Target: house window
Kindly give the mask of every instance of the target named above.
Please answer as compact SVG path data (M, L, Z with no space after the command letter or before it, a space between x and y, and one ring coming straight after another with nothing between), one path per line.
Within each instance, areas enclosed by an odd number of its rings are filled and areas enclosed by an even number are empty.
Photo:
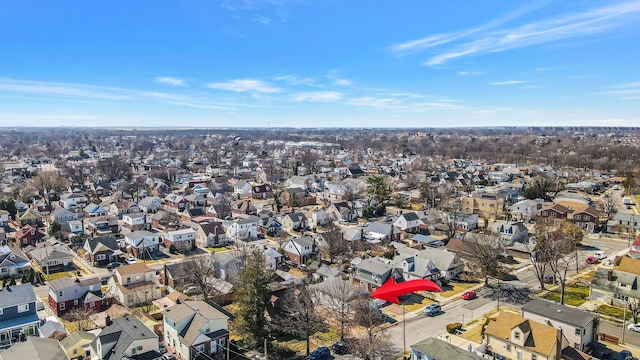
M203 344L202 344L195 346L196 354L196 355L200 354L204 352L205 348Z
M129 277L127 277L126 282L128 284L132 283L131 282L131 278Z
M217 342L214 340L210 342L210 352L213 353L217 352Z
M581 220L581 215L575 215L575 220Z
M73 349L73 355L77 355L78 351L77 349Z
M59 304L60 306L60 310L62 310L60 311L65 310L65 303L63 302Z
M533 354L531 356L531 360L537 360L537 355Z
M77 306L78 304L78 299L75 299L74 302L74 306Z
M98 254L96 257L97 260L99 261L104 260L106 259L106 255L104 254Z
M4 309L0 308L0 316L3 315L3 310Z
M27 312L29 309L29 304L25 304L23 305L19 305L18 308L18 313Z
M576 328L575 331L575 335L581 335L581 330L580 328Z
M63 296L63 292L61 291L59 291L59 296L62 297Z
M514 338L516 339L520 339L520 333L516 331L515 333L514 331Z
M580 344L578 343L574 343L574 348L578 350L580 350Z
M96 305L93 301L91 304L90 302L90 307L93 308L95 308L95 304Z
M510 344L506 344L506 351L510 352L511 350L511 345Z

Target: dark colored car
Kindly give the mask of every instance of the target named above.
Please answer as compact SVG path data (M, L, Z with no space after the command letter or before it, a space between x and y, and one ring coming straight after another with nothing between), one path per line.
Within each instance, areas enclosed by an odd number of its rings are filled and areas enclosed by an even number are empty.
M110 270L113 269L114 269L122 265L122 263L120 262L112 262L108 264L106 268Z
M434 316L440 314L442 311L442 309L440 305L438 304L431 304L424 308L423 313L428 316Z
M623 350L619 352L617 358L616 356L616 360L632 360L633 358L633 356L631 352L627 350Z
M331 347L334 353L340 355L348 353L349 349L349 348L346 342L342 340L340 340L333 344Z
M311 360L318 360L327 358L330 354L330 350L327 346L323 346L317 348L310 353L309 358Z

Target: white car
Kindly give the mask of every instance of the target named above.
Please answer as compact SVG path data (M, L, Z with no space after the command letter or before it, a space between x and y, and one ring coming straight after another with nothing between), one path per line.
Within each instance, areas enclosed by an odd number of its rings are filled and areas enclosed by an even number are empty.
M137 263L137 259L134 257L130 257L126 259L127 264L133 264Z
M594 253L594 257L599 258L597 259L602 260L606 258L607 256L607 254L603 251L597 251Z
M640 323L635 324L633 323L632 323L628 325L628 329L635 332L640 332Z

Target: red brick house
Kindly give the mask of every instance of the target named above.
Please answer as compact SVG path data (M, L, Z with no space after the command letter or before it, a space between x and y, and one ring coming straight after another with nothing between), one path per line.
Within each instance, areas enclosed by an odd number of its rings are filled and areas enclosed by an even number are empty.
M88 311L95 312L101 312L103 303L103 296L99 277L87 278L78 278L64 277L49 282L49 304L54 313L59 316L71 310L78 308L83 308Z
M33 246L45 240L46 234L33 225L26 225L16 232L16 241L19 242L21 248L23 248L30 245Z
M567 219L570 212L570 208L559 204L552 204L552 205L545 207L540 210L540 215L538 221L548 226L557 226L560 221Z
M272 195L272 189L270 184L261 184L263 185L258 185L252 186L251 197L254 199L261 199L263 200L270 199Z
M572 222L577 225L584 229L587 233L592 233L598 230L600 226L599 218L601 211L592 207L588 207L584 209L573 213Z

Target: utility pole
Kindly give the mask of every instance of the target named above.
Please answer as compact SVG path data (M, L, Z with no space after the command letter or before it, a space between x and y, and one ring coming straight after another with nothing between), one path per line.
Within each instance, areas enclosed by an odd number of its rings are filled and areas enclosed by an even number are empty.
M264 339L264 359L266 360L268 359L267 346L267 339Z
M622 334L621 339L621 343L625 344L624 343L625 341L625 337L626 319L627 306L629 304L627 300L625 303L623 319Z

